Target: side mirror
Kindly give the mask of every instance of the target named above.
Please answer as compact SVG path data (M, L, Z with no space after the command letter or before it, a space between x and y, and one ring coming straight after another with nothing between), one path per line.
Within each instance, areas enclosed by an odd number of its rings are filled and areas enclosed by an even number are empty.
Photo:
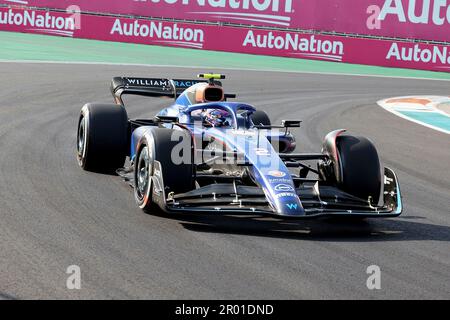
M285 128L301 127L301 123L302 121L285 120L282 120L282 126Z
M164 123L178 123L180 118L171 116L166 116L158 115L160 116L156 116L155 119L156 121Z

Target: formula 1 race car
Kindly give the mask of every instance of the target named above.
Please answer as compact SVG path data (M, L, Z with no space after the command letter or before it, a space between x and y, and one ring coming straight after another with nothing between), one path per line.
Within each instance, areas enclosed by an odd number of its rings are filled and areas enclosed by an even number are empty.
M146 211L182 212L267 214L282 218L305 218L325 216L378 217L395 217L402 213L402 204L399 186L395 173L389 168L382 169L376 148L368 139L347 134L345 130L335 130L325 137L321 153L294 153L296 141L290 129L300 127L301 121L282 121L282 125L272 125L268 115L248 104L226 101L237 96L225 93L220 82L226 76L214 74L202 74L195 80L117 77L112 80L111 88L116 104L87 104L82 108L78 123L77 156L79 166L88 171L106 172L116 172L132 185L137 205ZM129 119L122 98L124 94L173 98L175 103L162 110L152 119Z

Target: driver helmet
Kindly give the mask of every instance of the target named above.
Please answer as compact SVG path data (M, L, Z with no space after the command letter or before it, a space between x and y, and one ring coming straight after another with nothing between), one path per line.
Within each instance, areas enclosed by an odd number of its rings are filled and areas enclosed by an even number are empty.
M226 127L231 125L232 121L230 113L224 110L218 109L213 109L215 110L208 111L205 113L204 118L204 122L205 126L216 127Z

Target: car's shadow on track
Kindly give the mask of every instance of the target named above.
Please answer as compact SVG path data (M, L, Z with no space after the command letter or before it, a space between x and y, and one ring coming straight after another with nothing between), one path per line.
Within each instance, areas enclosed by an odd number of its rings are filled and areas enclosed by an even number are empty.
M242 216L220 215L213 214L209 215L193 214L170 214L165 216L180 222L184 228L197 232L218 233L300 240L331 241L400 241L434 240L439 241L450 241L450 227L435 225L423 222L427 218L419 217L403 217L392 219L377 219L353 220L338 218L325 218L317 220L279 220L258 216Z

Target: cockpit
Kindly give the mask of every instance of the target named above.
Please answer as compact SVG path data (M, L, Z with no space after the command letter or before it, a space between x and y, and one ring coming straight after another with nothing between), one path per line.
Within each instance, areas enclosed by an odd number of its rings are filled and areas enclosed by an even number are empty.
M215 74L201 74L197 77L207 80L195 84L184 90L177 99L173 110L168 110L168 112L173 111L174 116L180 116L180 110L181 112L180 122L190 124L201 123L203 127L210 128L236 128L248 126L248 112L254 111L253 107L242 104L232 103L227 102L227 99L236 97L236 94L226 94L219 79L225 79L225 75ZM248 106L252 110L247 110ZM186 118L182 115L186 115Z
M220 102L225 101L225 96L223 88L217 83L208 82L210 83L199 83L194 85L186 90L185 94L192 105L205 103ZM202 121L205 127L231 127L233 124L233 117L228 111L217 109L204 109L202 110L198 110L192 113L194 119Z

